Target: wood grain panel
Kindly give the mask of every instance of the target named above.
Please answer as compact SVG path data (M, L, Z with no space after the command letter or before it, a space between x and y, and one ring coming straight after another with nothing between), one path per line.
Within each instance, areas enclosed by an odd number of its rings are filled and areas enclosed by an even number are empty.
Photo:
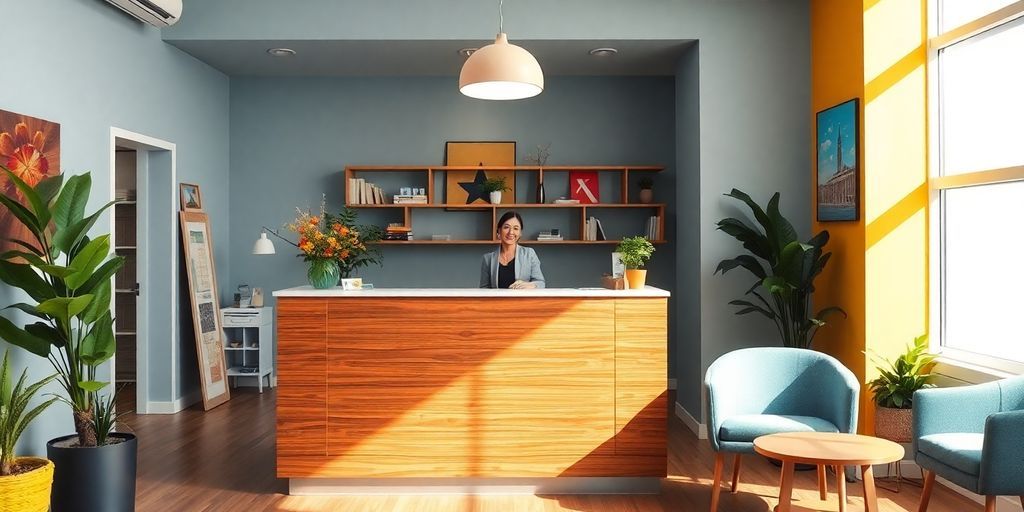
M614 386L613 301L568 299L367 299L330 308L329 347L328 454L356 457L417 456L429 461L439 456L464 460L467 474L485 474L485 463L516 455L564 455L559 459L565 467L592 452L613 436Z
M615 311L616 367L616 419L615 454L664 454L666 449L667 408L667 298L638 298L626 300L616 300Z
M408 456L403 454L394 454L386 458L376 456L344 457L317 457L289 458L285 463L286 472L294 477L330 477L335 478L356 477L379 478L414 477L553 477L646 476L657 477L666 474L666 456L614 456L588 457L585 464L569 463L564 456L554 455L532 454L475 461L461 457L438 454L429 458Z
M278 378L277 425L278 476L283 477L297 476L289 473L286 461L303 460L309 457L326 455L327 404L326 337L327 299L293 298L281 297L277 302Z

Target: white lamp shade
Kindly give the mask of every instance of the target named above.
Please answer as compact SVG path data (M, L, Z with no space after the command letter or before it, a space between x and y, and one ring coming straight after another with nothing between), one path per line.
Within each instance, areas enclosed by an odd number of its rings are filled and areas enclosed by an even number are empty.
M260 238L255 243L253 247L252 254L257 255L271 255L276 253L275 248L271 240L267 237L265 232L262 232Z
M540 94L544 87L544 79L542 70L536 59L524 48L508 43L506 33L499 33L494 43L477 50L467 59L462 68L459 81L460 91L467 96L480 99L493 100L510 100L528 98Z

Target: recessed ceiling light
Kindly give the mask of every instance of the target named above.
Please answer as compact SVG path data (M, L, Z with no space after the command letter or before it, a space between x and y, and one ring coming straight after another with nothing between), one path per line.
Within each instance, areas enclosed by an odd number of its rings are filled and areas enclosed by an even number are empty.
M612 56L618 53L617 49L609 47L602 47L600 48L595 48L590 50L589 53L590 55L600 57L605 57Z
M287 57L295 55L297 51L287 48L271 48L267 50L268 55L269 54L276 57Z
M458 54L464 57L468 57L478 50L478 48L463 48L458 50Z

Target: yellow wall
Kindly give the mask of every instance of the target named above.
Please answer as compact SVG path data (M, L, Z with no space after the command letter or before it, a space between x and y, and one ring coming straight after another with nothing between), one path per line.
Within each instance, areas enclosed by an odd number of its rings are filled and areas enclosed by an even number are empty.
M811 0L812 73L812 110L816 112L855 97L860 99L860 221L812 223L814 230L827 229L831 235L832 261L816 283L815 306L839 305L847 311L849 319L835 319L819 333L816 347L841 359L864 383L878 375L863 351L868 350L890 359L915 337L927 331L927 201L926 33L925 0ZM860 432L872 433L873 415L869 390L862 388ZM812 170L815 161L812 133Z

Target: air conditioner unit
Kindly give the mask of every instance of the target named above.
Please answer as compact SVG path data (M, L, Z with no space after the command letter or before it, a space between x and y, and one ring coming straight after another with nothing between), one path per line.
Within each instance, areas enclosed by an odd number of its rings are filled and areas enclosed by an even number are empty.
M106 0L110 3L143 22L158 27L164 27L175 24L180 18L182 11L182 0Z

